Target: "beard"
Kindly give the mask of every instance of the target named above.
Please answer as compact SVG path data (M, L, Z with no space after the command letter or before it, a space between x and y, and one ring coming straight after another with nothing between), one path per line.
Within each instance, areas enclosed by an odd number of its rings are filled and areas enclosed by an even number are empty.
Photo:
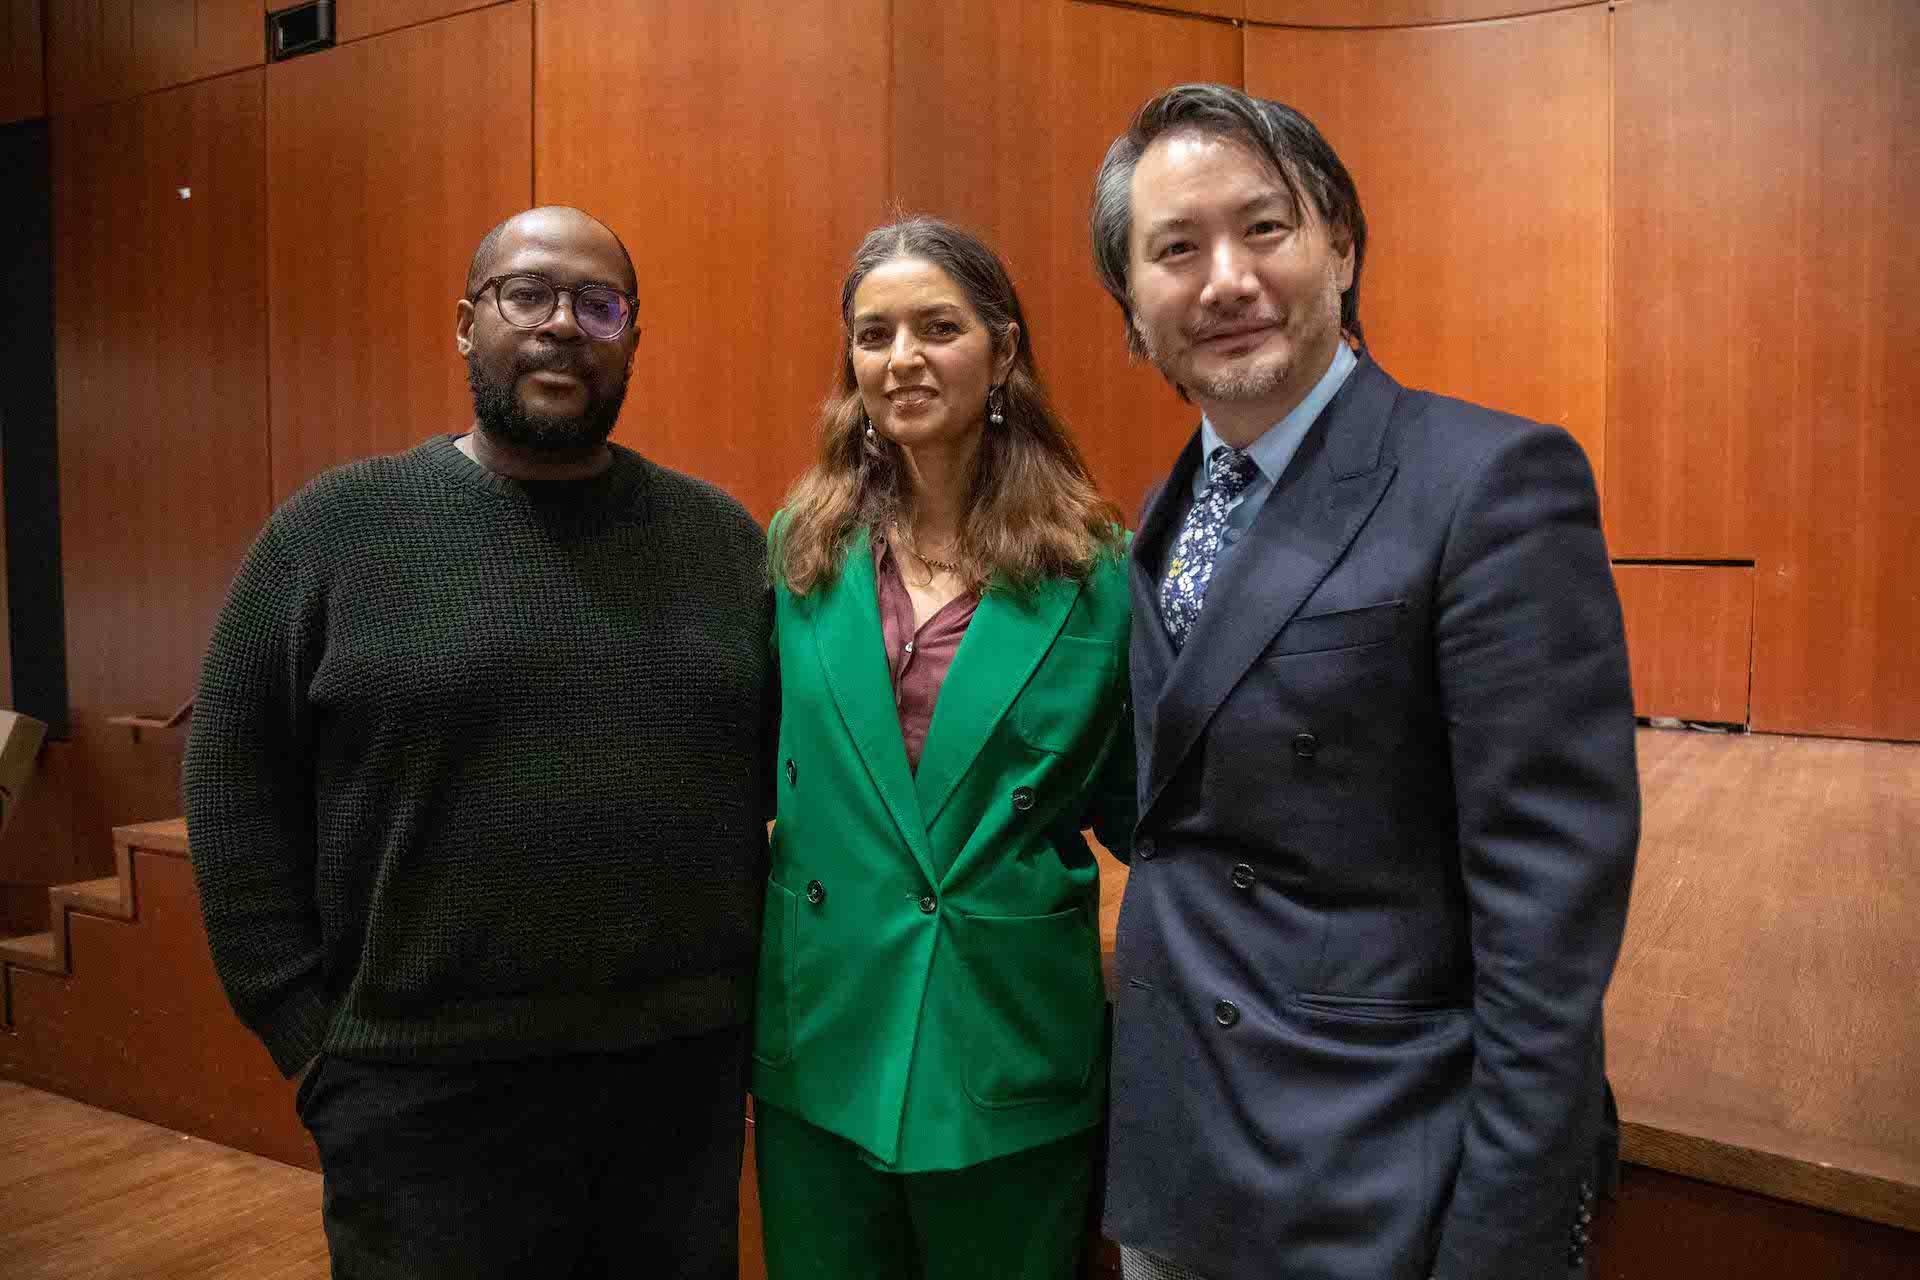
M1184 349L1191 341L1186 332L1176 333L1169 344L1145 328L1138 330L1147 358L1170 382L1190 396L1221 403L1258 401L1276 392L1291 376L1309 348L1317 346L1320 336L1330 333L1337 342L1340 331L1342 292L1330 267L1323 291L1300 313L1293 327L1281 331L1285 340L1278 350L1244 358L1221 370L1204 374L1194 368ZM1241 316L1209 316L1199 332L1221 323L1252 318Z
M519 377L541 369L576 372L565 353L533 354L516 357L505 371L497 372L483 363L476 347L467 356L467 378L478 426L496 441L527 452L563 454L583 453L604 445L616 423L625 398L630 368L622 371L618 384L608 393L597 392L588 385L586 407L576 415L548 415L529 413L515 389Z

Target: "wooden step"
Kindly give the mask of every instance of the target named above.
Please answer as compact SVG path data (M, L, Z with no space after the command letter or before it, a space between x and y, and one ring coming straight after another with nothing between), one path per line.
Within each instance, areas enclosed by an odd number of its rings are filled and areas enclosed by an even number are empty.
M53 919L57 924L64 908L120 920L131 920L133 913L128 883L120 876L119 875L49 887L49 895L54 914Z
M65 973L64 958L59 953L54 932L36 934L0 940L0 961L53 974Z

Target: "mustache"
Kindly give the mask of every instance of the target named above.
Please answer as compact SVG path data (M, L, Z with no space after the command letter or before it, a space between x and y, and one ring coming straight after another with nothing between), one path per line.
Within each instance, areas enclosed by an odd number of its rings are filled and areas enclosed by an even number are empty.
M533 372L555 372L577 376L581 375L580 360L577 353L563 348L553 347L520 354L514 357L510 371L513 379Z
M1203 341L1216 335L1262 327L1273 327L1282 324L1282 317L1251 313L1228 316L1211 316L1190 327L1183 329L1183 336L1190 342Z

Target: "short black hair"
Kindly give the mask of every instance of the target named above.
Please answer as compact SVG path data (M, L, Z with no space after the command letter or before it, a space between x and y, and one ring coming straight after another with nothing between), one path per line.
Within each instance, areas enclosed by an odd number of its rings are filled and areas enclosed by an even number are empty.
M515 214L492 227L479 242L472 257L467 275L464 296L471 301L476 290L495 273L494 268L499 254L500 244L511 225L527 214L564 211L582 218L606 231L618 248L626 271L626 287L629 292L637 292L637 276L630 254L618 235L597 218L571 206L540 206Z

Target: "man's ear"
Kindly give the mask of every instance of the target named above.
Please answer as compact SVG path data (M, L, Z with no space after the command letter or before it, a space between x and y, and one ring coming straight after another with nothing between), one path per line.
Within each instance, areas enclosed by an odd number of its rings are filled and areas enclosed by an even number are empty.
M1352 286L1355 269L1355 254L1353 236L1343 229L1336 229L1331 236L1330 246L1336 257L1334 276L1339 289L1343 293Z
M463 357L470 356L472 349L471 331L477 313L474 303L462 297L456 304L456 320L455 343L457 352Z

